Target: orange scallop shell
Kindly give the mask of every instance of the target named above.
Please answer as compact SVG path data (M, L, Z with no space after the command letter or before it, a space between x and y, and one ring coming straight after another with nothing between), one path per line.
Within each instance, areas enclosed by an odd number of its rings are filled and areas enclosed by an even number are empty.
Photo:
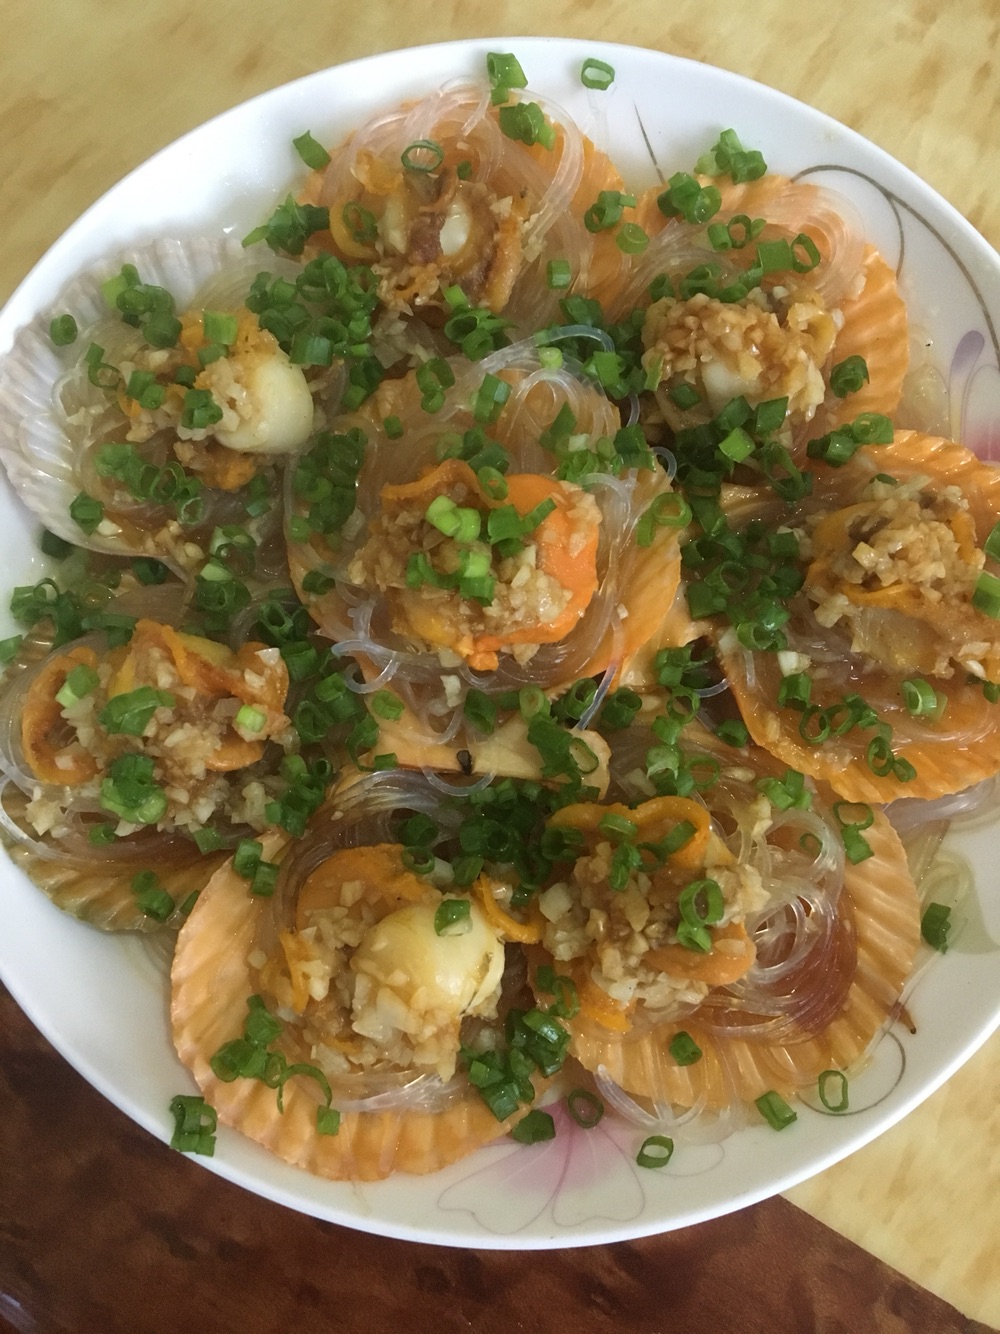
M627 1092L686 1109L704 1098L709 1108L720 1108L734 1101L751 1101L771 1089L786 1095L811 1083L826 1069L846 1069L855 1064L896 1009L920 942L918 896L900 840L884 815L878 812L873 826L864 833L875 855L856 866L847 865L842 899L844 924L839 949L856 953L853 975L842 1007L818 1033L802 1031L778 1041L756 1040L710 1031L699 1020L699 1013L631 1035L616 1035L594 1023L568 1022L573 1031L572 1053L589 1071L603 1070ZM703 1058L690 1066L678 1066L669 1053L669 1043L681 1030L688 1032L703 1052Z
M774 654L753 653L754 682L751 686L744 653L720 649L719 656L752 739L790 766L828 782L847 800L882 803L901 797L932 798L964 789L1000 771L1000 745L997 741L998 706L987 702L980 685L967 682L961 669L949 680L934 679L933 686L948 697L944 717L948 730L963 736L959 743L936 738L931 728L896 751L916 768L916 777L904 783L891 776L877 777L864 758L872 734L856 729L840 739L838 745L806 745L799 732L799 713L774 706L781 677ZM822 492L830 509L847 504L876 469L900 477L929 474L937 484L958 486L968 502L980 547L1000 518L1000 468L985 462L960 444L911 431L896 431L894 444L861 450L856 465L817 472L817 492ZM898 698L900 677L879 669L866 677L859 690L878 712L881 699ZM837 697L860 688L845 681Z
M239 1078L230 1083L220 1081L211 1069L210 1058L223 1044L242 1033L248 997L258 988L248 957L258 945L258 932L268 901L249 895L246 882L228 864L219 870L203 892L179 936L172 969L171 1023L176 1050L221 1122L235 1128L291 1164L330 1179L379 1180L396 1171L419 1174L437 1171L502 1135L520 1116L499 1123L472 1088L446 1109L435 1114L398 1109L373 1112L344 1112L337 1135L319 1135L316 1126L318 1091L311 1079L291 1079L284 1089L284 1112L278 1111L275 1091L258 1080ZM273 834L263 840L263 858L272 859L283 843Z

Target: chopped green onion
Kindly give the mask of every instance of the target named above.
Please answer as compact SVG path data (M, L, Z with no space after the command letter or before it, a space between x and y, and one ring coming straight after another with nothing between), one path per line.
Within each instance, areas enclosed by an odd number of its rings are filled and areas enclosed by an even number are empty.
M942 953L947 952L952 924L950 920L951 908L939 903L930 903L921 917L921 936L930 947Z
M263 730L267 720L267 712L249 705L243 705L238 710L234 720L234 726L253 733L258 733Z
M693 1064L700 1060L703 1055L702 1051L686 1031L679 1031L673 1038L667 1047L677 1066L685 1066Z
M599 727L603 730L615 731L622 730L630 726L642 707L642 700L638 693L627 687L621 687L608 694L602 707L599 719Z
M903 681L900 688L906 708L912 716L926 716L939 717L947 698L939 693L923 678L912 678Z
M754 440L740 427L735 427L717 446L720 453L735 463L742 462L753 453L755 446Z
M812 681L810 676L804 672L789 674L783 678L779 687L777 702L780 706L800 710L807 708L810 703Z
M488 373L484 378L473 401L473 417L479 423L491 424L496 422L504 405L511 394L511 384Z
M794 809L811 809L812 797L810 791L806 789L804 775L799 771L789 768L782 779L771 777L757 779L756 785L776 809L783 811Z
M181 417L181 424L185 429L196 430L205 429L221 420L222 416L222 407L214 398L210 390L206 389L193 388L186 390Z
M496 727L498 710L495 700L477 688L473 687L468 690L463 704L463 713L466 720L478 731L486 735L492 734Z
M668 397L681 411L693 408L701 402L701 396L694 386L682 381L669 388Z
M852 355L834 366L830 373L830 386L836 397L843 398L860 390L863 384L869 381L869 371L865 359L859 355Z
M246 879L251 879L257 868L261 864L263 853L263 846L260 841L247 838L243 838L238 843L233 860L233 869L236 874Z
M437 936L457 935L466 933L471 927L471 901L466 898L450 898L442 900L435 912L434 919L434 930Z
M566 1104L568 1112L577 1125L584 1129L594 1128L603 1118L605 1111L604 1103L596 1094L586 1089L578 1088L571 1091L566 1098Z
M436 863L436 857L431 849L418 847L405 847L401 855L401 860L406 868L418 875L427 876L434 870Z
M643 513L636 527L636 542L639 547L647 547L652 544L657 529L663 527L674 529L686 527L692 521L692 511L688 502L680 492L668 492L660 495L652 502Z
M1000 578L987 572L983 572L979 575L971 598L972 604L977 610L994 619L1000 619Z
M131 823L140 824L154 824L162 818L168 806L168 800L161 787L153 781L154 761L150 756L127 754L112 761L101 784L99 801L103 808Z
M80 492L69 505L69 515L85 534L92 535L96 530L104 518L104 507L101 501L89 495L85 492Z
M329 164L331 159L329 154L308 130L298 137L292 140L293 145L302 161L312 170L320 170Z
M227 348L235 342L238 334L238 318L231 313L205 310L202 315L202 324L205 338L210 342L223 344Z
M639 1166L651 1169L656 1169L664 1167L669 1163L674 1151L674 1143L671 1138L660 1135L650 1135L642 1144L636 1156L636 1161Z
M818 1095L821 1102L826 1109L833 1113L843 1113L849 1109L848 1080L842 1070L830 1069L821 1073L818 1080ZM832 1084L836 1087L836 1093L828 1096L827 1087Z
M745 747L749 742L749 731L741 720L732 719L722 722L715 730L715 735L726 744L738 748Z
M399 416L392 415L385 418L383 425L386 435L391 441L400 438L404 433L404 428Z
M276 864L261 860L257 865L250 881L250 894L257 897L268 897L273 894L280 869Z
M210 826L195 831L192 835L193 839L200 852L205 855L218 850L223 846L223 839L218 830Z
M584 223L587 230L594 233L610 229L619 223L626 207L635 207L637 198L633 195L613 190L603 190L598 193L597 199L584 213Z
M572 271L569 261L564 259L555 259L549 261L547 265L547 284L550 290L567 289L572 283Z
M492 89L503 91L504 97L500 100L506 100L506 95L511 88L523 88L527 86L527 78L516 56L511 53L492 53L487 53L486 62L488 78Z
M520 1143L532 1144L554 1139L556 1134L554 1122L551 1115L538 1109L534 1109L526 1114L512 1129L511 1136Z
M738 184L758 179L766 173L767 165L759 151L744 148L734 130L728 129L722 132L718 141L708 153L698 160L695 169L699 174L716 176L729 174L734 183Z
M142 685L135 690L112 696L97 717L99 722L109 734L120 734L140 737L157 709L161 707L173 708L176 701L174 696L169 692Z
M214 1156L217 1114L200 1095L177 1095L170 1102L169 1109L175 1123L170 1143L171 1148L184 1152L192 1152L207 1156Z
M469 544L479 539L481 527L481 515L476 509L469 507L459 507L448 496L440 495L431 502L425 513L425 520L443 534L462 544Z
M513 105L501 106L499 112L499 124L502 133L507 137L525 144L529 147L537 143L548 150L554 148L557 136L554 127L547 122L540 106L534 102L523 102Z
M845 854L852 864L857 864L873 855L874 851L862 833L873 825L875 817L872 808L864 803L853 803L840 801L834 804L832 812L840 828L844 844ZM853 820L842 815L843 810L852 810L858 813L858 818Z
M43 554L60 561L66 558L74 549L73 544L44 528L39 537L39 546Z
M770 1090L755 1100L755 1104L763 1117L774 1130L781 1130L797 1120L797 1114L777 1092Z
M175 909L174 899L162 888L154 871L148 870L136 874L131 881L131 888L136 897L136 904L143 914L161 923L165 923L171 916Z
M331 1107L317 1107L316 1120L317 1133L321 1135L335 1135L339 1132L341 1121L341 1115L340 1111Z
M716 186L702 186L690 173L678 172L669 178L668 188L657 197L657 207L667 217L683 216L689 224L698 225L706 223L718 212L721 205L721 193Z
M617 841L623 839L633 839L638 832L638 825L633 821L625 817L610 812L602 816L598 825L598 831Z
M406 147L401 155L401 162L405 169L423 173L431 173L440 167L444 159L445 153L441 145L431 139L415 141Z
M71 707L95 689L100 681L96 672L85 664L80 664L72 669L67 675L63 685L56 695L56 701L64 708Z
M421 407L429 413L436 413L443 407L445 400L444 390L452 387L455 382L455 375L450 365L443 358L437 357L429 360L417 368L415 375L416 383L422 394Z
M584 87L604 91L610 87L615 78L615 70L610 64L594 57L589 57L584 60L581 70L580 79Z
M400 718L404 709L403 701L393 692L387 689L381 689L373 694L370 703L371 710L376 716L386 720L394 721Z
M76 339L78 335L78 328L77 323L73 316L67 313L54 318L50 323L49 330L50 338L54 346L61 347L71 345Z
M15 659L23 643L24 635L15 635L10 637L0 640L0 665L7 665Z
M636 255L643 253L649 245L649 237L645 230L638 224L633 222L627 222L622 224L615 238L617 247L625 254Z

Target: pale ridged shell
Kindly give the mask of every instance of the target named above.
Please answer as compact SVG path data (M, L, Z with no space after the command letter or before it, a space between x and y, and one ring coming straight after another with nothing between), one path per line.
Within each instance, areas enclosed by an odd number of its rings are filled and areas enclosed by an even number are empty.
M89 331L110 317L101 293L101 283L117 274L125 262L136 266L142 281L164 287L173 295L179 311L193 304L199 294L216 304L241 302L257 270L284 271L287 265L276 265L274 256L258 247L245 251L236 236L215 238L160 239L144 246L127 248L75 278L52 307L40 313L16 335L12 348L0 362L0 458L19 497L46 528L76 545L116 555L142 554L119 538L84 534L69 515L69 504L83 488L77 470L78 441L71 434L57 395L57 385L90 344ZM68 313L75 318L80 334L69 349L54 347L48 334L51 318Z

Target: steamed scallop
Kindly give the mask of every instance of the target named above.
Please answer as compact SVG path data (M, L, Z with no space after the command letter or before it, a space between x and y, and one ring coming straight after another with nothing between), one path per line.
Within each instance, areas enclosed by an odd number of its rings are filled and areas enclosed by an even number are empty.
M668 293L652 303L643 331L644 363L654 378L657 408L674 431L703 425L735 399L744 398L751 408L776 399L788 399L781 440L801 452L807 442L866 412L892 414L899 404L909 358L907 315L893 272L875 249L865 243L850 202L810 183L770 174L738 186L723 177L699 183L721 191L721 207L711 223L733 238L718 251L707 243L704 230L674 215L668 220L657 203L663 189L655 188L640 199L636 211L654 239L635 266L626 299L644 301L648 284L669 275ZM850 392L835 392L830 381L833 368L858 357L865 362L865 377L856 379ZM772 250L766 267L754 268L760 247L789 247L783 260Z
M454 381L434 415L421 408L422 389L413 374L382 386L367 414L340 418L339 429L304 456L290 479L290 524L309 533L289 543L289 560L295 587L324 633L358 661L367 692L385 686L399 697L403 708L388 751L407 757L400 762L453 768L456 754L490 745L460 715L471 688L495 695L531 686L555 698L582 678L648 669L643 648L670 631L666 619L680 580L679 541L684 508L640 434L621 430L618 412L599 388L570 366L543 366L535 348L520 346L473 365L454 360ZM501 404L493 422L478 426L469 405L492 384ZM390 438L383 427L394 418L403 426L403 439ZM327 485L331 499L310 505L308 498Z
M305 199L330 209L329 246L343 258L370 263L378 277L380 296L389 309L407 315L433 306L448 312L456 287L468 303L504 315L527 332L557 318L560 292L546 282L546 264L554 259L568 266L574 291L603 295L626 263L611 234L596 239L584 224L584 216L605 189L621 188L621 180L611 159L583 137L567 115L537 95L525 93L520 107L494 108L487 89L459 83L424 100L372 119L332 152L330 163L307 182ZM508 116L535 118L538 137L504 129Z
M100 825L103 846L145 831L194 836L214 821L260 824L262 812L254 813L243 789L252 780L241 773L263 759L268 742L288 740L289 721L284 711L289 675L278 650L250 640L235 653L223 644L152 621L139 619L127 645L106 649L95 635L81 644L56 650L6 686L2 766L25 794L24 821L30 839L44 839L54 851L78 856L87 846L89 831Z
M181 572L200 568L214 526L248 522L249 487L260 482L271 488L275 463L303 448L312 432L318 403L331 388L330 372L305 374L244 305L255 271L235 241L157 242L75 280L56 308L23 330L0 368L0 452L16 491L47 528L79 546L115 554L154 556ZM80 332L71 346L57 349L49 338L49 320L56 313L73 315Z
M965 788L998 771L991 684L1000 673L1000 639L996 609L989 596L996 583L995 561L986 548L1000 517L1000 472L957 443L900 430L891 444L865 447L847 465L819 473L813 493L790 511L782 505L779 520L797 534L802 590L790 598L785 653L746 650L730 626L713 626L726 673L753 739L790 765L826 780L849 801L884 801L906 796L931 798ZM779 513L771 499L744 497L731 512L734 527ZM807 699L783 705L779 702L785 673L810 679Z
M385 773L342 788L297 843L265 837L261 855L280 867L274 898L254 897L231 865L215 876L199 900L179 940L172 972L172 1024L177 1051L219 1116L287 1160L333 1178L378 1179L394 1171L431 1172L499 1136L520 1114L498 1121L458 1067L460 1044L501 1042L500 1008L516 994L505 982L504 936L478 901L453 888L438 888L439 870L413 871L400 844L381 840L401 811L436 812L445 831L455 825L447 804L424 780ZM279 1103L271 1089L250 1077L222 1080L212 1059L224 1042L239 1035L251 998L281 1020L273 1050L297 1071L313 1069L314 1077L289 1079ZM329 1085L331 1105L341 1113L336 1135L321 1134L317 1120L324 1080ZM220 973L219 949L227 961Z
M696 798L655 797L630 807L615 804L568 807L549 820L550 828L575 829L583 836L572 871L545 890L540 906L548 921L543 940L559 971L578 982L580 1011L570 1022L573 1055L632 1094L683 1110L702 1104L715 1111L736 1108L771 1089L787 1094L813 1083L824 1070L850 1068L894 1013L920 942L920 902L901 842L883 814L855 812L823 784L803 789L795 805L785 805L781 786L789 774L767 753L751 747L736 754L694 723L682 742L689 756L718 764L716 781ZM624 738L612 763L623 790L635 792L634 762L656 737L646 732ZM838 820L855 816L872 855L846 860ZM695 1041L703 1056L688 1066L675 1059L671 1046L681 1031ZM631 840L644 856L624 874L619 850Z

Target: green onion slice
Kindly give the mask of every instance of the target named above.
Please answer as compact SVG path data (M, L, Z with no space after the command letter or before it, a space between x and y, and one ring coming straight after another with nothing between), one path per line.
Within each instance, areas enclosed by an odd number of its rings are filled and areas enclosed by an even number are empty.
M940 717L946 697L940 694L923 678L910 678L902 682L900 687L905 705L912 717Z
M951 907L933 901L924 911L921 921L921 936L930 947L942 953L947 952L951 927Z
M401 155L401 162L405 169L424 173L431 173L440 167L444 159L445 153L441 145L431 139L415 141L406 147Z
M755 1100L755 1104L763 1117L774 1130L782 1130L797 1120L797 1114L777 1092L770 1090Z
M169 1109L174 1121L174 1128L169 1147L185 1152L192 1152L211 1157L215 1149L215 1135L217 1128L217 1114L200 1095L177 1095L170 1102Z
M651 1169L658 1169L664 1167L669 1163L674 1151L674 1143L671 1138L660 1135L650 1135L642 1144L636 1156L636 1161L639 1166Z
M77 323L73 316L67 313L54 318L51 322L49 328L50 338L54 346L61 347L71 345L76 339L78 335L78 328Z
M830 373L830 387L836 396L842 398L859 391L863 385L869 381L869 371L865 359L859 355L852 355L834 366Z
M668 1047L670 1054L678 1066L685 1066L693 1064L700 1060L703 1055L702 1050L686 1031L680 1031L673 1037Z
M542 1142L555 1138L555 1125L551 1115L538 1109L534 1109L526 1114L514 1127L511 1132L511 1136L520 1143L531 1144Z
M308 130L298 137L292 140L293 145L302 161L312 170L320 170L330 163L330 155Z
M615 71L613 66L599 59L593 57L589 57L583 61L580 77L583 87L604 91L610 87L615 78Z
M821 1102L826 1109L833 1113L842 1113L848 1110L849 1103L848 1082L846 1075L841 1070L830 1069L821 1073L818 1080L818 1095ZM836 1092L831 1094L827 1091L832 1084Z
M603 1117L605 1112L605 1107L603 1101L594 1093L581 1087L570 1092L566 1098L567 1109L573 1119L581 1128L588 1129L595 1127Z
M443 900L436 909L434 919L434 929L437 936L446 936L464 934L471 928L471 901L466 898L449 898Z

